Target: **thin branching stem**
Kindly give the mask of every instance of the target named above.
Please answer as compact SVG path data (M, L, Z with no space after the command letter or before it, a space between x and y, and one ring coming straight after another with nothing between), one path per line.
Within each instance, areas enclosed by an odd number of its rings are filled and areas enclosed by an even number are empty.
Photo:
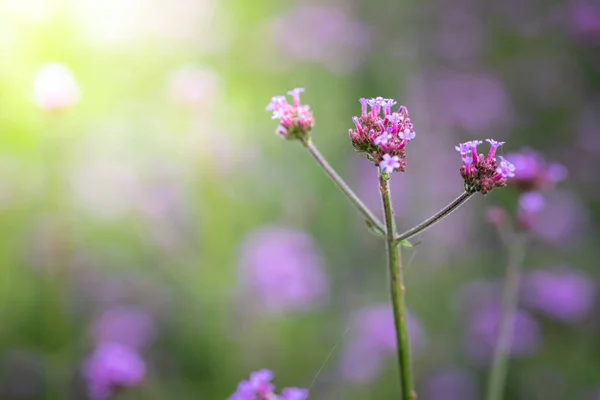
M305 147L334 183L339 188L366 219L370 226L379 234L384 235L385 233L385 228L383 224L368 208L352 190L324 158L309 138L301 141Z
M417 397L413 387L412 373L410 359L410 343L407 324L407 313L404 296L405 287L403 282L402 265L399 243L395 240L396 232L393 209L392 207L388 180L380 174L379 183L386 224L386 242L387 256L390 279L390 292L393 309L396 334L398 358L402 395L402 400L413 400Z
M418 234L423 232L437 223L457 209L467 201L474 193L464 192L446 206L439 211L431 217L421 223L410 229L396 236L396 243L410 238Z

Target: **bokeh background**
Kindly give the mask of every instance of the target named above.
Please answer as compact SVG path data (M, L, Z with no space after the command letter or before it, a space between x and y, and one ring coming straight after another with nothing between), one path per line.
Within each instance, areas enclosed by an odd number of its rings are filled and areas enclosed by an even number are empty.
M368 231L357 213L298 144L281 140L274 133L276 123L264 109L270 98L297 86L307 88L302 98L315 113L314 142L366 203L379 212L376 168L351 148L347 134L353 116L360 113L359 97L390 96L408 107L418 136L407 148L408 171L391 178L398 225L402 230L430 215L461 192L460 155L452 148L459 142L490 137L507 142L502 155L533 147L548 160L565 166L568 177L543 193L545 201L532 224L506 394L506 399L600 399L600 312L598 308L600 105L600 5L594 0L421 1L113 0L0 0L0 399L101 399L110 369L129 389L118 393L121 399L226 399L249 373L264 367L274 371L276 386L311 387L311 399L394 399L398 393L382 241ZM489 207L501 207L511 219L518 213L518 191L506 188L475 199L417 239L418 245L403 252L416 377L423 400L482 400L497 324L498 292L507 264L506 249L489 217Z

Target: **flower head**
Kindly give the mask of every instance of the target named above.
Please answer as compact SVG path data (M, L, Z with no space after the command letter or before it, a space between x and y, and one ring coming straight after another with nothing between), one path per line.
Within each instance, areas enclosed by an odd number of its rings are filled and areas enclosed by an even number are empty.
M258 371L251 373L249 380L245 380L240 382L235 393L229 397L229 400L304 400L308 399L308 390L296 388L284 388L280 397L274 393L275 387L271 382L273 378L273 373L269 370L263 369Z
M133 387L139 384L144 378L146 372L146 368L144 362L136 352L127 346L116 343L106 343L99 346L86 362L83 368L83 375L87 382L90 396L94 400L106 400L110 398L116 390Z
M527 191L536 191L548 189L566 178L566 170L564 166L554 163L548 163L541 154L531 149L527 148L518 153L511 154L507 156L515 166L514 179L511 179L511 184L520 190Z
M266 107L266 111L272 112L272 119L276 119L280 121L279 125L275 132L287 140L307 140L310 133L314 125L314 119L311 111L308 105L301 105L300 100L300 94L305 90L301 88L295 88L287 93L293 97L293 104L289 104L284 96L274 96Z
M463 164L460 171L465 183L465 190L470 193L480 192L485 195L494 188L506 186L507 178L514 177L515 166L499 155L500 162L497 162L495 155L496 149L505 142L498 142L492 139L486 139L491 146L490 150L487 156L477 153L477 146L483 143L480 141L471 141L460 144L454 148L461 154Z
M396 171L404 171L406 167L405 154L405 148L408 142L415 138L415 133L413 125L410 120L406 107L400 106L397 111L392 112L391 108L396 105L396 100L378 97L367 99L361 98L361 117L353 117L355 128L349 130L349 136L356 151L367 153L367 157L377 166L389 173Z

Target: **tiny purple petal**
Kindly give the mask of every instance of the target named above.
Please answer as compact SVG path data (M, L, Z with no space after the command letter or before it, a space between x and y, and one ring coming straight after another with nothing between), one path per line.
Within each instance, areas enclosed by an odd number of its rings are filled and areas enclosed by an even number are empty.
M384 154L383 156L383 160L380 162L379 167L384 171L388 173L392 173L395 169L400 167L399 157L397 156L393 156L393 157L388 154Z
M505 178L514 177L515 175L514 170L515 172L515 166L501 156L499 156L500 160L500 165L497 167L496 172L500 175Z

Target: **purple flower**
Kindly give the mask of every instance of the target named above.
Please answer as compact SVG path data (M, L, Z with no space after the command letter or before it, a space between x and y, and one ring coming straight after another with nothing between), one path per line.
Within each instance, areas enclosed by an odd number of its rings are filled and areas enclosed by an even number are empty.
M119 343L134 349L139 349L145 346L152 340L155 333L155 328L153 319L146 313L139 309L131 307L115 307L103 313L95 322L93 326L93 333L96 344L109 343Z
M507 155L507 157L514 164L515 170L515 177L511 181L512 184L521 190L527 191L532 190L543 190L551 187L566 177L566 170L562 165L554 163L547 163L545 159L538 153L531 149L527 148L518 153Z
M271 382L273 378L273 373L269 370L264 369L251 373L249 380L240 382L235 393L229 397L229 400L304 400L308 399L308 390L296 388L284 388L281 396L277 396L274 392L276 387Z
M470 320L467 333L465 337L465 342L469 355L479 362L486 363L490 361L497 343L501 312L500 304L484 304L475 310L470 316ZM512 341L509 350L510 357L523 357L533 355L537 350L541 340L541 332L537 321L526 312L521 310L516 310L511 317L513 326Z
M571 9L571 24L573 32L578 36L585 38L597 39L600 38L600 6L594 0L573 0L570 5Z
M383 134L375 138L374 143L376 145L387 145L388 143L392 138L393 137L392 134L388 133L383 133Z
M141 383L146 373L146 368L144 362L136 352L130 348L121 344L115 343L104 343L98 347L92 355L88 358L83 367L83 375L87 382L90 397L95 400L100 400L109 399L116 390L124 388L130 388L136 386Z
M565 267L543 270L537 270L532 272L526 277L522 291L524 304L530 308L551 317L564 322L574 322L584 317L591 310L596 294L596 288L589 278L583 274L571 270Z
M243 285L252 292L264 306L272 312L281 312L299 310L308 310L323 302L327 294L328 288L328 281L322 270L321 263L321 257L312 238L303 232L284 227L266 227L253 232L245 241L243 245L240 260L240 277Z
M494 158L497 148L506 143L504 142L499 142L492 139L486 139L486 140L490 145L490 150L488 155L488 159L490 159Z
M499 156L500 162L499 166L497 167L496 172L504 178L514 177L515 166L501 156Z
M280 122L275 132L283 138L289 140L306 140L314 125L314 119L312 114L308 105L300 105L300 93L305 90L302 88L295 88L287 93L293 97L293 104L288 104L285 96L276 96L272 97L270 102L264 110L272 112L272 119L278 119Z
M498 164L494 156L497 148L505 142L498 142L492 139L487 139L491 146L490 150L487 156L481 154L477 155L477 146L483 142L479 141L471 141L460 144L454 148L461 154L463 164L460 169L460 173L465 183L465 190L471 193L480 192L485 195L490 191L495 188L506 186L507 182L507 178L514 176L515 166L499 155L500 162Z
M389 174L396 170L396 169L400 168L400 161L398 156L391 156L388 154L384 154L382 160L379 164L379 168L380 167L382 171L384 171Z
M422 393L424 399L431 400L474 400L478 399L478 389L477 382L474 376L467 371L456 367L450 367L436 372L430 376L427 380Z
M395 171L404 171L406 166L405 155L405 147L416 135L406 107L400 106L397 112L391 112L391 107L396 104L396 100L378 97L369 99L360 98L361 108L361 116L351 118L356 128L349 130L349 136L356 151L367 154L367 158L380 168L388 173ZM369 106L371 111L367 112Z
M393 313L391 307L384 305L364 309L358 312L352 323L353 333L350 340L346 346L342 356L341 367L341 372L345 380L357 382L368 382L375 379L383 366L383 361L394 354L396 350L396 338ZM412 315L408 313L408 328L412 349L416 350L421 346L423 339L422 330L418 322Z

